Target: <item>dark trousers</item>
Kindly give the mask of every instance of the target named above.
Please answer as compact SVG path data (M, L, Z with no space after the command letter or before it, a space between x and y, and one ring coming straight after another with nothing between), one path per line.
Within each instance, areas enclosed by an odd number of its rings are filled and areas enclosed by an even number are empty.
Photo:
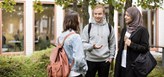
M126 77L126 69L127 68L121 67L121 75L119 76L123 77Z
M85 77L95 77L95 76L98 71L98 77L108 77L109 73L110 63L108 62L102 61L104 62L95 62L87 61L88 69L87 73Z

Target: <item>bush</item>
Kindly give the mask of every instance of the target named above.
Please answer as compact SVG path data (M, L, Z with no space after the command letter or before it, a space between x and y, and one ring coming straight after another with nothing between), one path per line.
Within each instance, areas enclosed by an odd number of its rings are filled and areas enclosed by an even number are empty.
M23 64L20 59L20 58L15 59L16 57L15 58L11 57L4 56L0 56L0 62L1 60L0 65L0 77L16 77L17 71L17 70L21 69L22 64Z
M0 77L47 77L46 66L48 65L49 61L49 55L52 49L52 47L50 48L45 50L34 52L33 55L28 57L29 56L0 56Z
M151 72L148 76L149 77L164 77L164 67L160 67L162 66L162 62L161 59L163 58L160 57L155 59L157 60L157 65Z
M161 66L156 66L155 70L154 68L153 71L147 76L150 77L164 77L164 68L160 67Z
M50 48L45 50L34 52L32 56L22 56L24 55L20 56L0 56L0 77L47 77L47 73L46 68L49 62L49 56L51 51L53 47ZM154 70L147 76L149 77L164 77L164 68L161 67L161 59L158 59L158 64Z

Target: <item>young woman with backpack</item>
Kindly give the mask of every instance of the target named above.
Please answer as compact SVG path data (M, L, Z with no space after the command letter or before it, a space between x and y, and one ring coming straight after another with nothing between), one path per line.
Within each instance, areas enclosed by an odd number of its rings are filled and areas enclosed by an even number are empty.
M71 65L71 70L69 76L70 77L83 77L85 75L88 68L87 65L85 58L83 47L82 41L80 36L79 33L80 28L79 27L79 22L80 18L77 12L70 10L66 13L63 24L63 31L59 37L58 38L58 42L56 43L62 43L65 37L69 34L73 32L74 34L71 35L65 39L64 44L63 46L67 55L69 64Z

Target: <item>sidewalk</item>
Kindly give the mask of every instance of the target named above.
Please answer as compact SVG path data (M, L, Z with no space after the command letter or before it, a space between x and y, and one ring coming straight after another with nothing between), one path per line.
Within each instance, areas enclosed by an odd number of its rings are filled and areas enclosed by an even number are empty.
M158 58L162 59L162 52L156 51L150 51L152 55L156 58Z

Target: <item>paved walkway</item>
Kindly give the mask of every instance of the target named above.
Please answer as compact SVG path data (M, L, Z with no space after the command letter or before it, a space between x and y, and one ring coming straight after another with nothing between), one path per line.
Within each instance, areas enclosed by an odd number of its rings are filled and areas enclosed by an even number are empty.
M156 58L162 58L162 52L156 51L151 51L152 55Z

